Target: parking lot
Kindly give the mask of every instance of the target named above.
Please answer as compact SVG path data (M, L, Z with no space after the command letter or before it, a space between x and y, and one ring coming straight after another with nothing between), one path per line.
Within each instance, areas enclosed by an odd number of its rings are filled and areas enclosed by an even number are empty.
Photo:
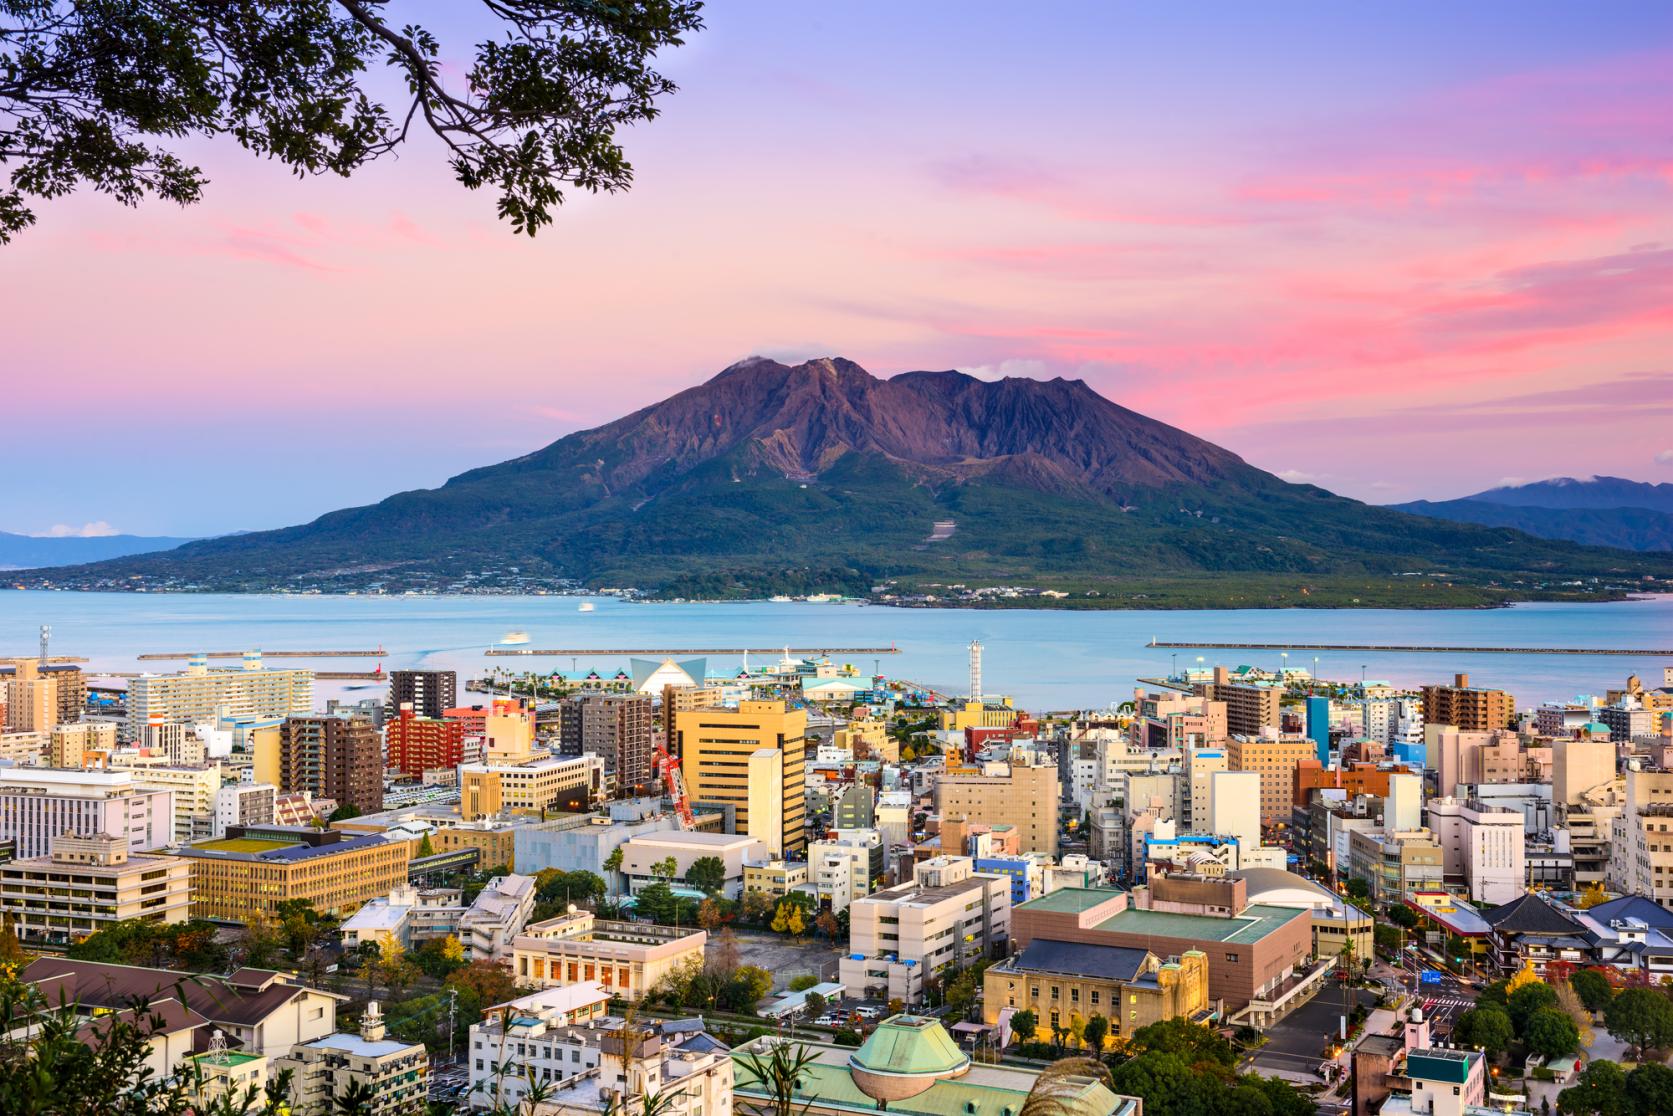
M1314 1074L1323 1060L1323 1048L1328 1038L1339 1034L1339 1020L1343 1013L1343 997L1340 987L1332 985L1319 992L1313 999L1262 1032L1268 1041L1248 1058L1248 1067L1263 1073ZM1367 989L1355 989L1355 998L1368 1010L1376 1006L1379 997Z
M843 954L826 942L809 937L799 944L784 936L750 931L735 931L740 964L759 966L773 976L775 993L784 991L791 979L804 974L811 974L821 981L836 981L837 962Z

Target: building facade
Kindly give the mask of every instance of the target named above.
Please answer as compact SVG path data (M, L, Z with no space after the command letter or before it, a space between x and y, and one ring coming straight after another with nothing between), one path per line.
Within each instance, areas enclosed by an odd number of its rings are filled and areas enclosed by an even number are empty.
M61 836L53 839L49 856L0 863L0 909L15 936L30 942L71 943L120 921L133 920L170 924L187 921L190 904L190 867L178 858L165 855L132 855L125 840L106 835L87 837Z
M389 689L385 707L387 717L393 718L404 708L410 706L416 717L433 720L442 719L446 711L455 707L457 699L457 676L455 671L435 670L391 670L389 674Z
M713 708L681 712L675 715L675 742L689 798L695 804L710 804L734 809L737 832L764 840L772 856L796 856L805 852L805 734L807 715L804 710L788 708L783 701L742 701L736 711Z
M369 719L311 715L288 717L281 727L278 788L284 792L306 792L315 797L332 799L340 806L351 806L363 814L383 809L383 756L378 730Z
M192 917L245 922L257 917L276 919L278 904L287 900L306 900L322 913L348 914L370 899L386 895L408 882L409 843L371 835L350 837L337 830L276 826L229 827L225 837L185 846L176 852L192 866Z

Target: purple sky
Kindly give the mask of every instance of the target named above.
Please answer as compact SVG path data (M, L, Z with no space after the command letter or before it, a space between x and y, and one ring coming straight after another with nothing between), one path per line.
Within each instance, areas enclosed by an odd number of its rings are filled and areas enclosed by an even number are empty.
M39 226L0 252L6 367L0 469L42 483L10 485L0 529L30 533L95 524L135 533L196 534L280 526L516 455L699 382L745 354L849 356L881 376L917 368L1084 379L1111 399L1221 443L1263 468L1375 502L1459 496L1509 479L1599 473L1673 481L1673 6L1658 4L1264 4L1207 10L1090 3L1041 6L958 3L725 3L666 68L683 86L660 120L626 137L639 182L627 196L577 199L533 242L494 222L491 197L456 188L429 144L347 180L299 180L224 143L190 149L214 179L203 205L126 210L94 194L42 205ZM432 22L456 57L484 24L459 25L474 4L393 4Z

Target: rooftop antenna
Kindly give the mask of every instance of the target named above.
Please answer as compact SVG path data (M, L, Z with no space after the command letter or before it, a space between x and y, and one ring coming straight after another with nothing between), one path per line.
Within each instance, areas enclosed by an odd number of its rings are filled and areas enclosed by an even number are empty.
M49 646L51 635L51 627L47 625L40 626L39 664L43 667L47 665L49 653Z

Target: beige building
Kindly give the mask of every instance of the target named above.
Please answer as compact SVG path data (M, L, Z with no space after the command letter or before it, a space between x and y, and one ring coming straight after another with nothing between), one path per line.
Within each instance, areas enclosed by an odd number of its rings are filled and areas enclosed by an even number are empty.
M313 703L313 672L303 669L264 669L259 652L245 653L241 670L211 670L202 657L193 658L183 673L167 675L142 675L129 681L125 737L137 740L146 726L154 719L164 723L217 723L222 717L269 719L310 714Z
M58 768L80 768L84 766L89 753L99 752L108 753L115 750L117 742L117 725L109 722L80 722L57 725L52 729L49 742L49 765Z
M296 1046L272 1064L275 1077L289 1070L291 1111L297 1116L329 1116L336 1108L332 1100L357 1085L370 1091L366 1116L405 1116L425 1113L429 1087L429 1056L423 1044L411 1044L388 1038L379 1003L372 1001L362 1019L359 1034L331 1034Z
M1317 749L1313 742L1303 737L1270 739L1234 736L1226 745L1227 766L1230 771L1258 772L1261 778L1260 811L1262 823L1268 825L1289 820L1292 814L1296 769L1301 760L1316 758Z
M1612 821L1610 857L1606 869L1606 887L1624 893L1644 896L1664 906L1673 906L1673 772L1662 770L1634 770L1630 765L1624 773L1625 805Z
M1167 961L1145 949L1036 939L1012 957L987 969L984 974L983 1018L993 1026L1007 1009L1033 1011L1041 1034L1048 1036L1058 1026L1075 1030L1096 1014L1110 1023L1110 1040L1124 1039L1144 1026L1176 1018L1194 1019L1210 1010L1207 954L1191 949Z
M762 840L774 857L798 854L805 850L805 710L789 709L782 700L741 702L737 710L707 708L675 714L675 742L689 799L694 803L734 808L737 832Z
M969 728L1008 728L1018 720L1019 712L1010 705L1009 698L999 702L967 702L955 709L942 709L938 715L938 726L941 731L962 732Z
M518 984L540 990L594 981L611 994L633 1002L642 998L681 965L702 964L707 936L706 932L650 924L601 920L584 910L528 925L513 941L512 971Z
M243 922L259 917L274 919L279 902L305 899L322 913L347 914L371 899L383 896L407 884L411 847L407 841L392 841L376 835L347 835L338 830L274 825L227 828L225 837L184 846L175 853L192 865L192 916Z
M224 782L220 766L216 764L198 767L181 767L138 764L131 767L135 786L140 789L169 791L173 793L174 841L182 844L213 836L217 795ZM112 755L111 765L113 769L128 767L122 752Z
M22 766L41 766L49 760L49 735L44 732L0 732L0 759L10 764Z
M881 719L860 718L848 722L846 726L837 730L833 737L833 746L850 752L857 759L874 759L896 764L899 760L899 743L887 733L887 723Z
M190 906L190 864L172 856L132 855L124 839L105 835L82 837L66 835L52 839L50 855L0 864L0 909L15 936L30 942L71 943L119 921L136 920L173 924L187 920Z
M557 757L546 756L523 763L477 763L460 765L461 818L471 821L504 813L539 814L549 810L572 813L587 810L602 790L603 764L598 756Z
M974 873L971 858L942 856L915 865L915 880L855 900L850 906L850 947L839 963L839 978L851 995L900 1000L908 1005L922 1001L924 978L999 954L1010 936L1010 878Z
M809 867L806 862L795 862L775 859L762 864L744 864L744 892L757 891L775 897L787 896L795 888L808 883Z
M1444 850L1428 828L1412 830L1355 830L1349 833L1349 877L1367 880L1372 900L1379 904L1397 903L1417 891L1444 891Z
M20 659L12 661L13 673L4 686L5 722L4 727L16 732L47 733L60 721L57 681L50 673L42 672L36 660Z
M944 774L934 782L934 805L944 824L953 821L976 821L996 826L1011 825L1019 832L1021 852L1055 856L1058 850L1058 822L1060 791L1057 766L1035 752L1017 747L1008 762L986 763L978 774Z
M1471 687L1469 674L1457 674L1453 686L1429 685L1422 687L1423 718L1425 726L1435 724L1448 725L1467 732L1488 732L1512 726L1515 716L1515 699L1506 691Z
M1276 731L1281 725L1280 705L1283 691L1281 686L1263 680L1235 678L1224 666L1215 666L1211 681L1194 684L1193 690L1207 700L1224 702L1226 731L1230 734L1254 737L1268 731Z

